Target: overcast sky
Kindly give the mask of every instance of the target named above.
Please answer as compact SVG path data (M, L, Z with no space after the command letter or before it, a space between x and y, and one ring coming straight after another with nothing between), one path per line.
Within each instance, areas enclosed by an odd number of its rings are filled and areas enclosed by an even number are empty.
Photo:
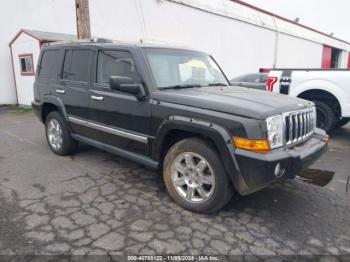
M340 38L349 42L350 42L350 0L242 0L244 1L264 9L293 20L298 16L300 19L299 23L312 27L328 34L333 32L335 37Z

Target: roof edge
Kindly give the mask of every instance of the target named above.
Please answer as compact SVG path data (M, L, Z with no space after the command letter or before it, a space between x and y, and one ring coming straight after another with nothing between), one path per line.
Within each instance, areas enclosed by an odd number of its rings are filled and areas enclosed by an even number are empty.
M330 35L328 34L313 28L296 22L285 17L278 15L274 13L261 8L243 1L239 0L230 0L228 1L234 2L238 4L242 5L255 10L266 14L277 18L282 20L293 24L312 31L323 35L333 39L344 43L350 45L350 42L347 41Z

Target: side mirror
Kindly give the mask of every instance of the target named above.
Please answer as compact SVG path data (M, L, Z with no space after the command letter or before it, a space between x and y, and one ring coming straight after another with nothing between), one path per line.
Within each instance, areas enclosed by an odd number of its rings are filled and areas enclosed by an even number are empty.
M129 77L123 76L110 76L110 89L115 90L135 95L138 99L142 99L145 95L145 93L143 87L141 83L135 83L133 79Z

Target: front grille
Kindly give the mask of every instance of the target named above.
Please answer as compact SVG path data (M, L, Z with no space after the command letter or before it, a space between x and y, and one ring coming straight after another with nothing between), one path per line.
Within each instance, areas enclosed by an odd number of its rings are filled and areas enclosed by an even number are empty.
M303 110L286 113L284 114L285 142L286 145L291 145L296 144L305 140L313 134L315 127L314 123L313 114L314 108L309 108Z

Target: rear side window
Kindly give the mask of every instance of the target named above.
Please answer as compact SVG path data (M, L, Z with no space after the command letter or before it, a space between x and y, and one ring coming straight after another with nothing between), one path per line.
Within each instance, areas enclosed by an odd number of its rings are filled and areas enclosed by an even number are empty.
M59 74L60 51L61 50L47 50L49 51L44 51L42 57L40 66L39 70L39 77L42 78L51 78L49 79L57 78Z
M88 50L67 50L65 56L64 65L63 67L62 78L67 80L83 82L88 82L88 74L90 55L90 51Z
M99 51L98 55L97 70L97 77L96 82L103 85L109 85L109 80L110 76L123 76L132 78L136 83L140 79L136 70L135 66L134 61L130 53L126 51L114 51L102 50L104 51Z

